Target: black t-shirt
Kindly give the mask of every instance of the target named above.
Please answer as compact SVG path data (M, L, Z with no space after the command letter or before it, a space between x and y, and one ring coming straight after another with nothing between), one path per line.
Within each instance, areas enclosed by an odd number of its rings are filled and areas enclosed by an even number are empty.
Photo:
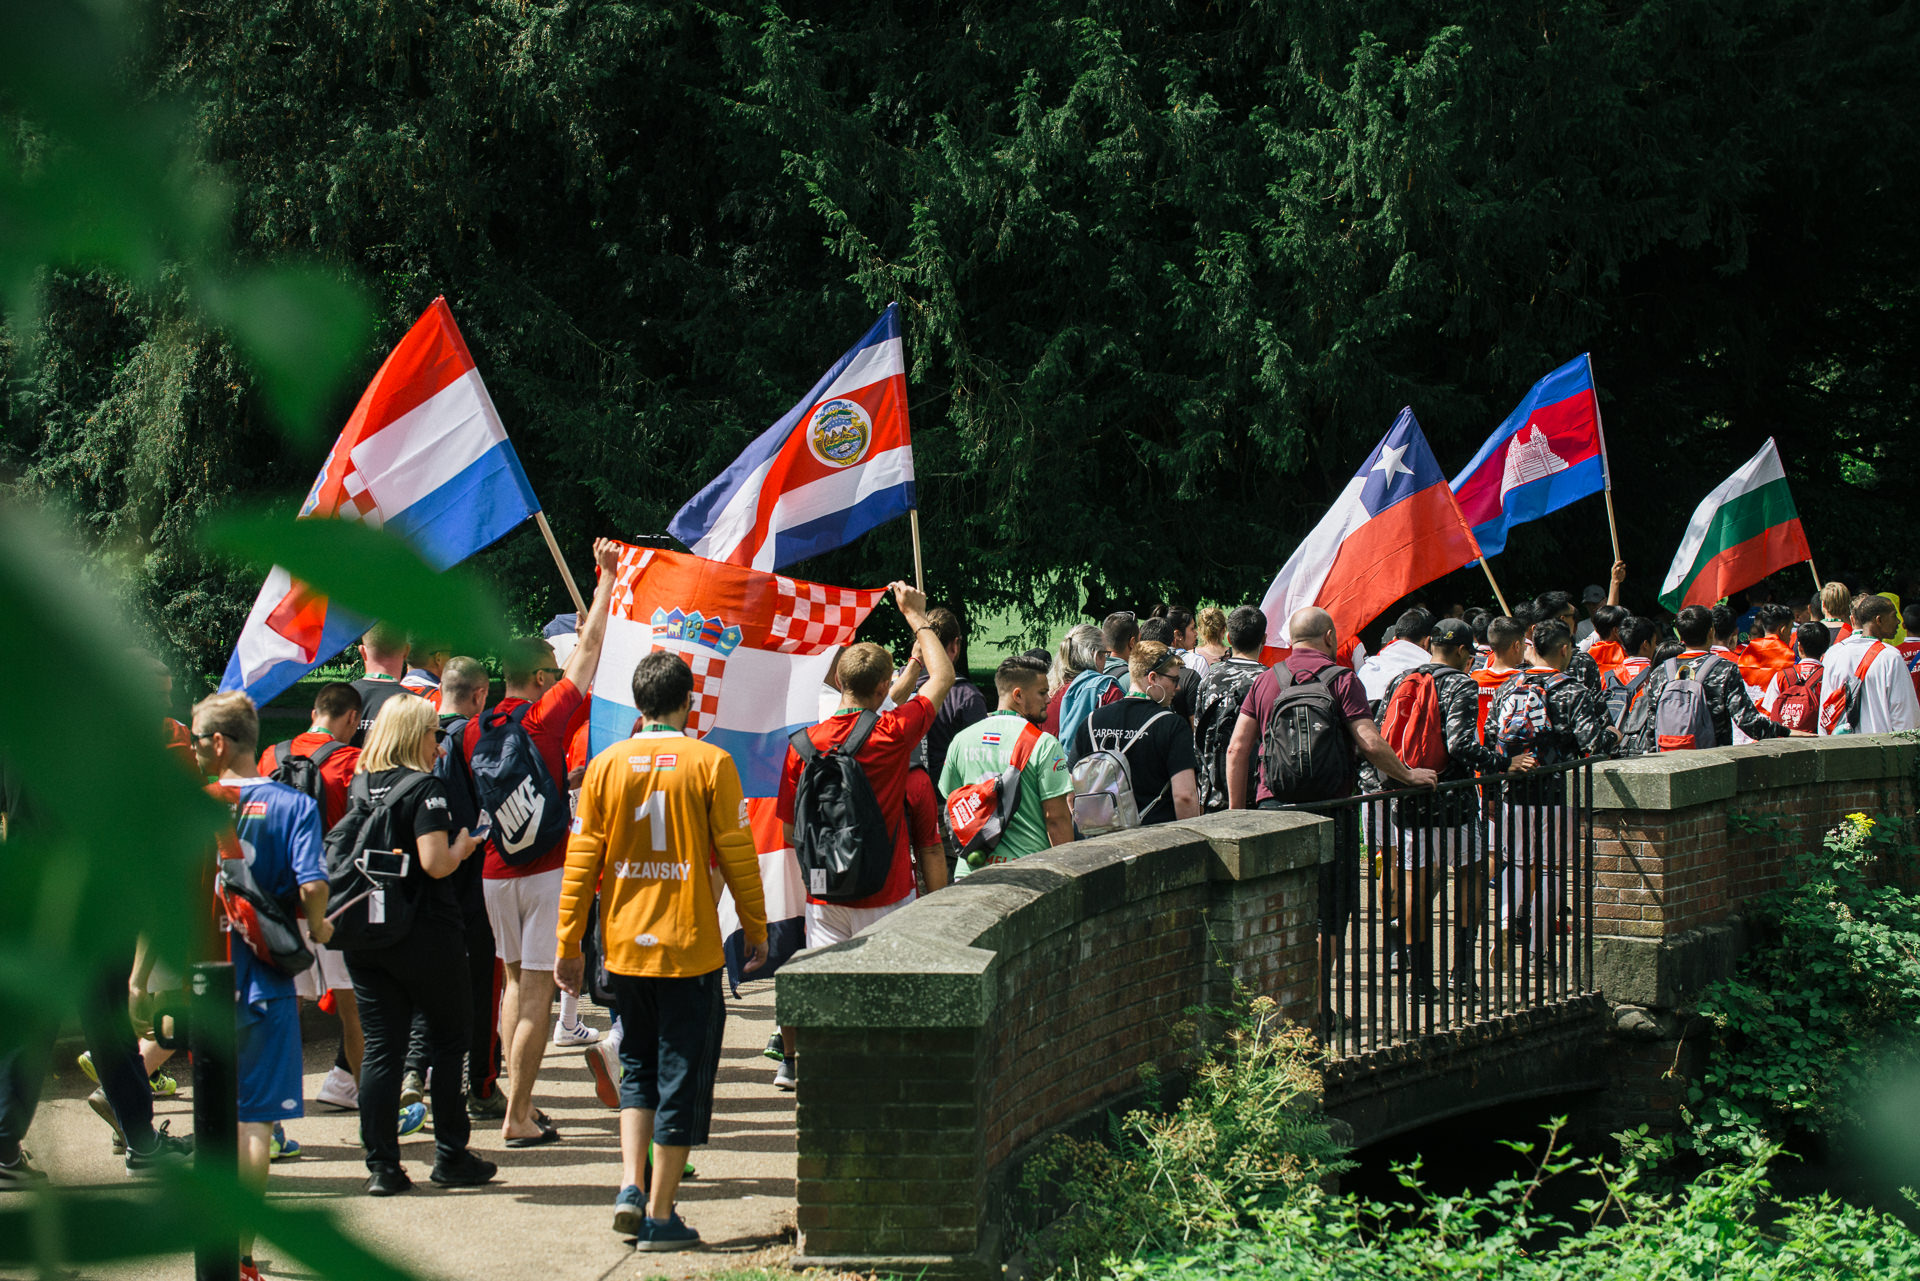
M418 837L437 832L450 836L454 832L446 789L441 780L428 774L424 783L416 784L407 796L402 798L393 816L392 829L403 843L399 847L411 856L405 892L418 895L418 919L429 917L457 926L463 921L451 878L431 878L419 864ZM365 773L368 795L377 806L393 787L419 772L405 767Z
M1074 764L1096 749L1124 753L1130 769L1135 797L1143 825L1170 822L1176 818L1170 783L1177 774L1197 769L1191 728L1184 718L1142 696L1129 696L1095 710L1077 731L1071 754Z
M1177 678L1178 684L1170 706L1177 715L1191 722L1197 712L1199 704L1199 694L1202 678L1194 668L1183 666Z
M409 694L414 692L402 686L398 680L383 678L364 677L351 683L360 694L362 699L361 723L351 742L352 746L363 748L370 729L382 705L389 699L400 694Z

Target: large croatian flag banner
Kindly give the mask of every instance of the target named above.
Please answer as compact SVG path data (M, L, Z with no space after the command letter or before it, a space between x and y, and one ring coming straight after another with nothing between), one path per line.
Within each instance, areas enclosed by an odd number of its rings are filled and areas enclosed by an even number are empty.
M793 850L784 843L775 807L788 741L794 732L819 722L820 695L837 649L849 643L884 591L827 586L679 553L624 545L620 551L602 656L593 684L590 738L594 755L631 735L638 714L631 702L631 676L641 657L660 649L680 654L694 673L693 713L686 732L728 750L741 775L766 895L770 953L768 966L753 977L769 975L802 944L805 896ZM737 984L741 940L730 894L720 904L730 970Z

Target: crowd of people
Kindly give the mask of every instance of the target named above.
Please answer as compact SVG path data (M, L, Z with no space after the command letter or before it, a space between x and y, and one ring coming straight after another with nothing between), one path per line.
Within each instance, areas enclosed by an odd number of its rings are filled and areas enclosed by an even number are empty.
M601 1104L620 1110L621 1166L613 1226L647 1250L685 1249L700 1240L674 1206L692 1149L708 1141L725 1014L719 898L730 892L750 973L767 960L765 896L739 772L727 751L687 735L695 678L672 652L649 653L631 673L632 735L598 754L587 752L588 689L600 663L617 548L599 542L593 602L565 631L508 645L498 702L483 662L378 624L361 639L362 678L319 685L306 731L263 746L258 709L241 693L217 693L194 705L190 727L164 720L165 741L231 815L211 896L223 906L235 978L241 1173L262 1188L271 1163L300 1153L289 1125L304 1115L300 999L316 1000L338 1021L338 1051L315 1102L357 1112L370 1196L409 1192L399 1141L432 1125L435 1185L480 1186L499 1170L469 1147L474 1124L495 1125L508 1152L561 1140L536 1099L546 1046L583 1046ZM1525 776L1589 757L1686 750L1793 735L1920 729L1920 606L1830 582L1817 597L1776 603L1762 584L1745 608L1688 606L1670 618L1633 614L1620 603L1626 568L1616 564L1609 586L1526 599L1508 613L1410 604L1373 654L1314 606L1293 612L1279 653L1260 608L1118 612L997 664L988 692L966 677L961 619L903 583L888 590L914 642L904 659L869 641L835 654L816 725L793 735L776 811L806 882L805 946L828 947L959 878L1089 836L1236 808L1280 808L1398 789L1395 910L1406 961L1432 994L1432 903L1451 879L1460 959L1487 904L1489 831L1473 781L1518 778L1507 803L1551 810L1557 793ZM150 1022L157 1002L183 982L143 945L102 972L80 1017L93 1105L133 1174L187 1160L192 1142L153 1125L153 1098L178 1091ZM21 1145L39 1097L42 1057L29 1049L0 1062L0 1187L42 1178ZM1358 904L1360 844L1349 807L1318 892L1323 981ZM261 947L242 921L241 901L282 904L307 964ZM801 1044L787 1027L769 1040L775 1088L797 1089ZM1559 892L1541 868L1525 868L1505 893L1518 914ZM0 785L10 835L33 821L31 799ZM580 1021L586 998L612 1012L605 1034ZM145 656L162 700L171 693L167 669ZM242 1275L259 1276L244 1240Z

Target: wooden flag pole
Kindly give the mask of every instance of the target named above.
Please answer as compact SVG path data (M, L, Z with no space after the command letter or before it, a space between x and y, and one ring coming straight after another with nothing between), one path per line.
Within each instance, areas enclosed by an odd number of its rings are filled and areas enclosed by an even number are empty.
M917 508L909 509L916 590L924 594L924 581L921 539Z
M1816 583L1815 604L1818 604L1818 596L1824 586L1824 582L1818 574L1817 567L1810 556L1807 561Z
M1603 472L1603 496L1607 514L1615 562L1622 560L1615 513L1611 493L1610 465L1605 444L1604 427L1598 401L1597 382L1594 378L1590 353L1585 353L1592 390L1596 422L1596 431L1599 441Z
M543 511L535 511L534 518L567 587L582 623L586 620L587 608L580 591L563 556Z
M1510 616L1510 610L1492 574L1484 554L1479 561L1495 594L1503 615Z

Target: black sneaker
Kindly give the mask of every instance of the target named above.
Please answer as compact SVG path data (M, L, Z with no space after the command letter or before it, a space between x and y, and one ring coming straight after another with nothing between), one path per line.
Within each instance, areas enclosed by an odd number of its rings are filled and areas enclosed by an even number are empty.
M0 1189L35 1185L46 1182L47 1175L32 1164L30 1154L22 1147L13 1162L0 1161Z
M635 1241L635 1249L644 1252L669 1252L690 1249L702 1243L699 1233L686 1225L677 1212L672 1212L665 1221L647 1217L643 1219Z
M456 1156L437 1159L430 1175L431 1182L437 1185L451 1187L471 1187L484 1185L495 1177L498 1168L496 1163L476 1156L468 1150L464 1150Z
M401 1166L395 1164L371 1169L365 1188L367 1195L375 1197L389 1197L412 1190L413 1182Z
M193 1137L174 1137L169 1132L169 1122L164 1122L155 1130L153 1145L144 1151L128 1144L125 1156L125 1167L131 1173L143 1173L159 1169L184 1165L191 1160L194 1149Z
M763 1057L778 1063L783 1062L785 1057L783 1034L776 1031L770 1038L763 1052Z

